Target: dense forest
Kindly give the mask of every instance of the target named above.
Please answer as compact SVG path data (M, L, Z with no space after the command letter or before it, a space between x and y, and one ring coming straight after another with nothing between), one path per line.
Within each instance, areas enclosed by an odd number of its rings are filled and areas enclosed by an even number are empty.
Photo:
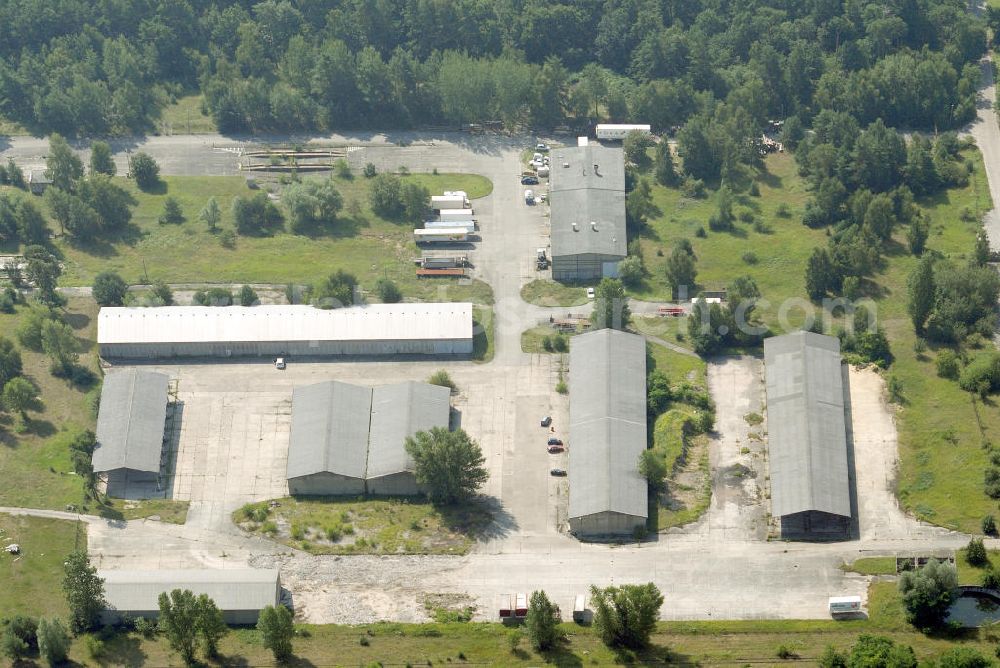
M55 131L71 136L135 132L150 129L161 109L177 96L200 91L221 132L250 132L456 124L489 120L536 127L582 126L600 119L646 121L663 131L697 117L748 133L772 119L794 118L805 127L822 108L849 113L862 127L879 118L891 127L948 128L972 118L978 69L974 64L987 43L986 21L969 15L963 0L435 0L268 0L261 2L214 0L0 0L0 115L40 133Z

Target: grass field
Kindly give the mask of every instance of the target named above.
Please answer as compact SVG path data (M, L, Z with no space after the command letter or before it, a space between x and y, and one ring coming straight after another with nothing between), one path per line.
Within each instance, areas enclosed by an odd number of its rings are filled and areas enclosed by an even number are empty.
M336 497L322 498L288 497L278 500L278 507L270 508L268 502L248 504L233 514L234 521L247 531L271 537L287 545L319 554L467 554L476 536L492 519L490 514L474 503L459 509L440 509L418 497L360 499Z
M521 348L523 352L530 353L541 353L548 354L562 352L568 352L568 341L571 334L556 331L554 328L548 325L539 325L539 326L526 330L521 335ZM543 343L544 339L548 337L550 341L555 339L561 335L566 342L567 347L561 351L552 349L546 350Z
M484 363L492 360L495 353L495 335L494 312L490 306L476 305L473 309L473 359ZM492 303L492 292L491 297L490 303Z
M541 306L561 306L565 307L581 305L587 303L586 287L572 284L565 284L549 280L536 279L523 286L520 293L523 300L529 303Z
M968 563L966 556L966 549L956 551L955 562L957 570L959 585L981 585L983 575L989 570L995 570L1000 567L1000 551L994 550L988 550L987 554L989 563L982 566L974 566Z
M469 298L490 304L489 287L474 280L461 285L457 279L416 280L413 259L420 254L412 239L413 224L386 221L372 214L367 203L368 181L362 178L337 179L346 206L331 231L308 237L283 233L261 237L239 236L233 248L222 247L218 237L198 220L198 213L210 197L215 196L224 214L220 229L232 229L230 206L234 197L251 193L241 177L165 177L162 190L151 194L137 190L131 181L120 180L137 199L132 230L123 241L77 245L61 238L56 244L64 259L63 285L89 285L99 271L115 270L131 283L163 280L169 283L200 282L307 283L317 281L338 268L355 274L363 289L370 291L380 277L395 280L407 298L435 298L442 292L450 300ZM426 184L432 191L463 186L472 194L489 192L492 186L487 179L474 175L423 174L403 177ZM167 196L178 199L186 219L181 225L160 225L158 219Z
M217 129L214 121L210 115L202 113L202 96L198 94L179 97L172 103L165 106L161 112L157 127L162 134L202 134L215 133Z
M895 583L877 583L869 591L869 621L787 621L671 622L658 624L646 651L613 651L603 646L593 628L567 623L560 625L566 637L552 652L535 653L524 638L513 652L510 647L511 629L496 623L452 623L301 626L293 644L295 657L288 665L298 667L334 665L355 666L527 665L600 666L623 664L644 665L671 663L683 665L814 665L827 644L841 650L848 649L862 632L883 635L913 647L919 661L931 660L959 642L991 657L996 643L993 631L974 631L954 636L920 634L904 622ZM178 655L171 654L163 637L147 641L133 633L107 640L103 664L134 665L182 666ZM255 631L249 629L233 631L220 642L222 665L272 666L275 662ZM71 658L82 663L94 663L86 651L82 637L75 641ZM794 659L782 661L776 655L782 645L796 654Z
M20 546L20 554L16 556L0 551L0 605L1 617L17 614L36 616L66 616L68 610L61 589L64 558L76 549L86 550L87 542L86 527L78 522L0 514L0 548L14 542Z
M855 560L849 564L842 565L842 570L849 572L859 573L865 575L892 575L896 574L896 557L866 557Z
M687 337L688 318L684 317L663 317L655 315L651 316L633 316L630 321L632 328L641 333L653 336L688 349L692 347Z
M994 401L976 404L951 381L937 377L934 367L935 349L919 354L914 351L916 337L906 312L906 279L918 260L907 252L903 233L900 229L885 256L885 269L874 277L878 321L885 329L896 359L890 371L900 381L905 401L897 410L900 447L900 464L897 487L902 506L919 518L954 529L975 533L983 516L996 510L996 503L983 493L983 474L988 455L981 443L1000 440L1000 410ZM760 197L741 196L734 212L751 209L764 226L757 232L751 224L737 222L735 233L708 231L708 217L715 209L714 193L702 201L683 198L679 190L653 186L654 199L662 214L650 222L641 242L649 276L643 288L632 293L646 299L668 297L662 268L677 239L689 238L697 255L698 283L705 288L722 288L740 274L753 276L767 302L757 312L774 331L781 332L779 310L788 299L805 297L804 268L813 247L827 243L825 230L811 230L799 222L807 198L806 185L797 174L793 155L773 154L766 159L767 172L759 178ZM974 149L963 154L976 167L968 185L917 201L933 223L927 248L962 263L970 253L980 224L961 220L963 208L972 212L976 220L992 207L980 154ZM684 345L676 336L684 327L665 318L653 323L646 319L635 324L642 331ZM805 316L799 306L786 313L789 326L798 326ZM742 259L747 252L757 257L754 265ZM777 214L781 203L788 209L787 217ZM699 226L707 231L705 238L694 235Z

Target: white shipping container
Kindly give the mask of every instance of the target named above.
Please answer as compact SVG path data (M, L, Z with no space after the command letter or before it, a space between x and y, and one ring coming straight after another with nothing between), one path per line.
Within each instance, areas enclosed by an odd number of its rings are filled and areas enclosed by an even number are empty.
M431 196L431 208L439 210L456 209L464 209L468 204L468 200L463 196L447 195Z
M468 233L465 228L453 228L425 229L414 229L414 239L416 243L465 242L468 238Z
M828 600L828 608L831 615L857 613L861 611L861 596L844 596L842 597L830 597Z
M629 132L637 130L649 134L651 131L651 126L647 124L597 124L596 129L596 136L598 139L617 140L625 139Z
M475 225L474 221L461 221L440 220L436 221L426 221L424 224L424 229L463 229L470 234L475 231Z

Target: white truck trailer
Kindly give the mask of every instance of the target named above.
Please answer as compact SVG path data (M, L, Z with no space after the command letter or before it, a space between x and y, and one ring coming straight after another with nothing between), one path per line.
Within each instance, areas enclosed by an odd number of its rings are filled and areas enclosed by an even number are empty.
M828 602L828 609L831 616L836 617L840 615L853 615L861 612L861 596L840 596L838 597L829 597Z
M431 208L437 210L461 209L466 208L469 204L468 199L461 195L442 195L431 197Z
M466 242L468 239L468 233L465 228L453 228L423 229L414 229L414 241L419 244L424 243L443 243Z
M445 221L462 221L466 220L470 221L474 219L474 214L472 209L444 209L439 211L438 216L439 219Z
M622 140L632 131L639 131L647 134L651 134L651 126L647 124L597 124L596 129L596 135L597 139L608 140Z
M439 220L435 221L426 221L424 224L424 230L439 229L462 229L466 230L468 234L472 234L475 230L475 223L471 220L454 221L448 220Z

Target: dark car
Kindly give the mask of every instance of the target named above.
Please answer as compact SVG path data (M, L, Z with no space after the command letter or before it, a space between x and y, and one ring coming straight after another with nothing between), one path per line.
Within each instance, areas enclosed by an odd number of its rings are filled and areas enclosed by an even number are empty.
M565 447L558 445L548 446L548 452L551 454L556 454L561 453L565 451Z
M539 181L537 177L531 176L525 176L521 178L521 185L538 185Z
M563 445L563 441L557 438L553 437L552 437L548 439L547 445L551 446L556 445Z
M551 416L546 416L542 418L540 423L541 427L548 427L552 424L552 420Z
M564 469L558 468L554 468L550 470L550 475L559 477L563 477L567 475L567 471Z

